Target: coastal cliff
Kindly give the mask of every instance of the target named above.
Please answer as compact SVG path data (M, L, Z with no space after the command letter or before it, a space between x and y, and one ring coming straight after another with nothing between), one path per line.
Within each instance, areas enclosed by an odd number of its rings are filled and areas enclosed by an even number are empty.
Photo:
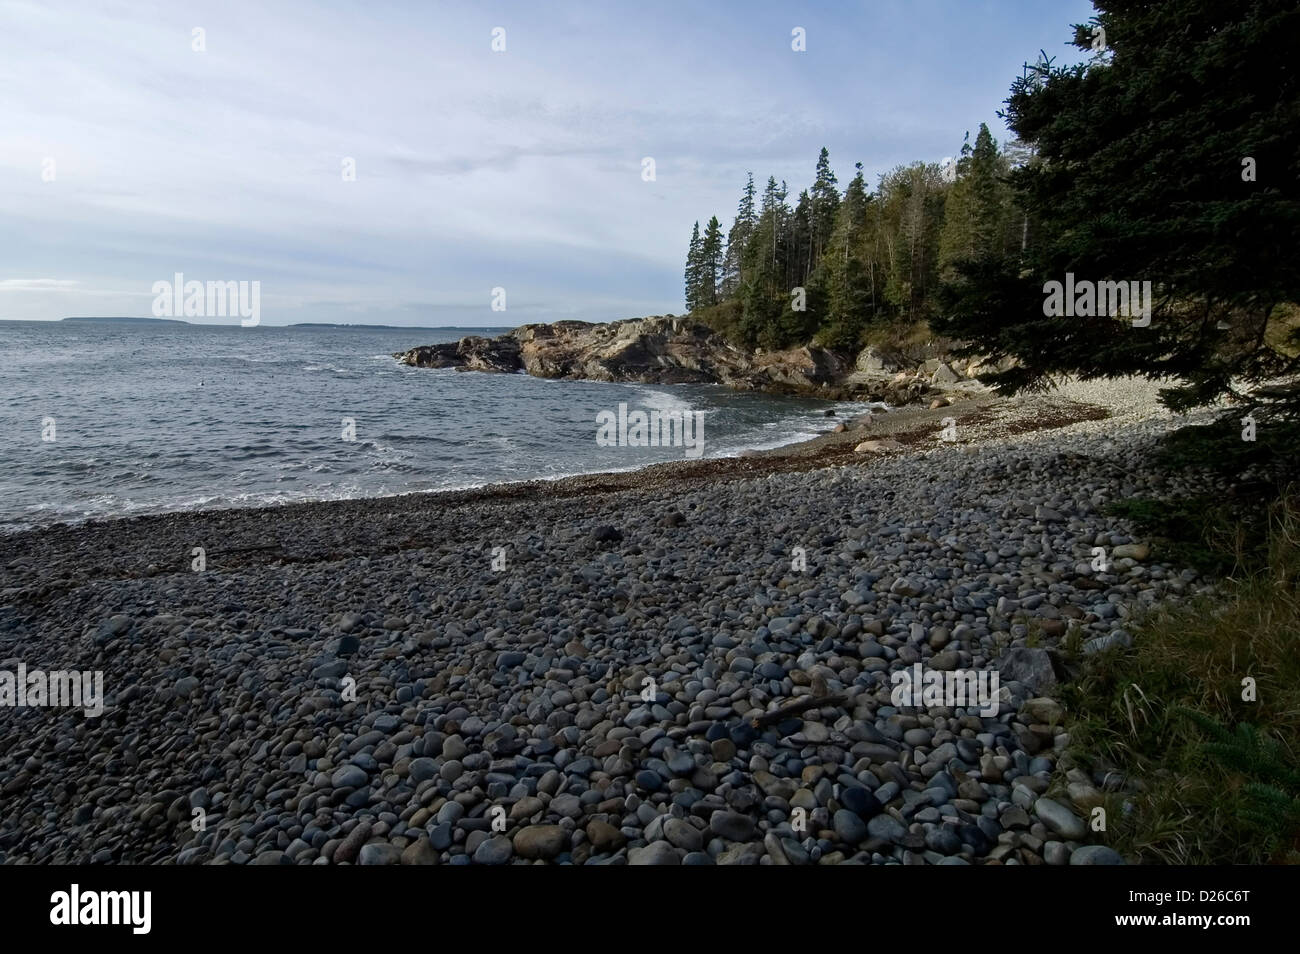
M502 373L526 373L535 377L663 384L698 383L720 384L734 389L815 396L838 400L853 399L881 401L896 405L914 403L976 385L974 376L979 366L938 353L886 354L869 347L854 355L809 346L769 352L749 352L735 346L702 323L671 315L631 319L602 324L574 321L524 325L495 338L468 336L456 342L419 346L393 356L408 366Z

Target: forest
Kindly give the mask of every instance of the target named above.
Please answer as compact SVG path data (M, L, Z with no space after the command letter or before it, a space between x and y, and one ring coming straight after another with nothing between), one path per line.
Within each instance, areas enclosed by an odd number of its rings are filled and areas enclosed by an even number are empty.
M716 215L692 230L685 273L686 309L736 342L750 348L777 349L809 343L836 349L856 349L870 330L927 322L935 314L940 281L954 277L953 264L988 249L1001 256L1021 250L1028 239L1029 222L1016 204L1005 176L1028 159L1028 151L1016 142L1001 150L985 124L980 124L973 146L968 133L959 156L945 167L920 161L883 173L873 188L867 182L860 162L842 193L826 147L817 156L812 182L791 204L788 184L769 177L760 194L751 173L744 187L733 223L724 237Z
M1015 137L1001 146L984 123L946 166L919 161L892 169L869 184L860 163L843 188L824 146L812 168L812 182L792 198L789 184L769 176L760 191L751 173L726 236L716 214L692 230L684 275L687 311L742 346L770 350L807 344L850 352L870 343L942 339L964 354L989 357L1003 369L983 380L1004 392L1040 387L1055 374L1095 377L1138 375L1169 382L1163 400L1175 411L1230 398L1250 408L1291 418L1300 412L1300 269L1294 247L1300 228L1300 82L1292 64L1300 7L1285 0L1169 0L1151 4L1098 0L1092 21L1062 28L1082 59L1065 67L1041 50L1022 66L999 113ZM1120 318L1044 308L1045 292L1071 276L1088 283L1149 282L1154 290L1153 319L1140 329Z

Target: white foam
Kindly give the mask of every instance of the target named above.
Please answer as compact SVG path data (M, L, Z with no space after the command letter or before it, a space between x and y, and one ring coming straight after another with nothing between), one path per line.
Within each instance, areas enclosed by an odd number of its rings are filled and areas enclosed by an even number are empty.
M674 394L642 385L631 386L640 396L640 402L646 410L658 410L661 414L688 413L696 410L689 402Z

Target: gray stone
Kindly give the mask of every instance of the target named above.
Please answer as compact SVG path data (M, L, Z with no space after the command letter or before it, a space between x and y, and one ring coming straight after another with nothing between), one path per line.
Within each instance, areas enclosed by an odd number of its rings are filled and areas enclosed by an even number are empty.
M341 767L335 771L331 777L331 783L334 788L356 788L366 785L368 781L368 776L365 770L354 764L349 764Z
M681 859L676 849L666 841L657 841L643 847L631 849L628 854L628 865L681 865Z
M1066 840L1078 840L1086 836L1087 830L1086 824L1066 807L1053 799L1045 797L1039 797L1034 804L1034 811L1048 828Z
M522 829L515 834L513 841L514 852L522 857L530 859L549 859L560 853L566 845L568 838L567 832L560 825L532 825Z
M499 835L485 839L473 853L473 863L487 865L500 865L508 862L513 852L513 847L509 838Z
M663 835L674 846L690 852L699 851L703 846L703 833L697 829L690 823L682 819L670 817L663 822Z
M1086 845L1078 848L1070 856L1069 865L1125 865L1123 857L1109 847L1100 845Z
M400 862L403 850L394 845L380 842L381 843L370 843L362 846L359 857L359 865L394 865Z
M996 664L1001 683L1018 682L1027 686L1034 692L1040 694L1056 685L1057 679L1051 658L1046 649L1034 647L1014 647L1001 657Z
M868 832L868 825L861 820L858 815L845 809L834 812L833 826L837 836L846 844L854 846L867 838Z
M868 831L871 836L892 842L897 842L907 835L907 828L890 814L882 813L871 818L867 824Z
M716 835L730 841L747 841L754 833L755 828L753 820L749 817L735 812L725 811L717 811L711 816L709 824L710 831Z

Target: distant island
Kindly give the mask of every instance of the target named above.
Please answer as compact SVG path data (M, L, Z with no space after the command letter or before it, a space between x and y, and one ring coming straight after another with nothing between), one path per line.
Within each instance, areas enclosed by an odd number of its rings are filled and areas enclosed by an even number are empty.
M341 328L352 329L356 328L398 330L464 330L471 329L476 330L506 332L511 330L511 326L474 326L470 325L430 326L395 326L383 324L304 322L291 324L283 327L302 328Z
M510 330L510 326L484 326L462 325L440 326L397 326L382 324L306 322L281 326L267 325L262 327L303 328L318 328L439 331L452 330L469 330L504 333ZM207 324L176 319L148 317L114 316L69 316L58 320L65 322L89 323L162 324L181 324L199 327L239 327L234 324Z
M60 321L84 323L88 322L99 323L122 323L141 324L145 323L182 324L191 324L182 320L145 317L130 317L126 316L114 317L76 316L61 318Z

